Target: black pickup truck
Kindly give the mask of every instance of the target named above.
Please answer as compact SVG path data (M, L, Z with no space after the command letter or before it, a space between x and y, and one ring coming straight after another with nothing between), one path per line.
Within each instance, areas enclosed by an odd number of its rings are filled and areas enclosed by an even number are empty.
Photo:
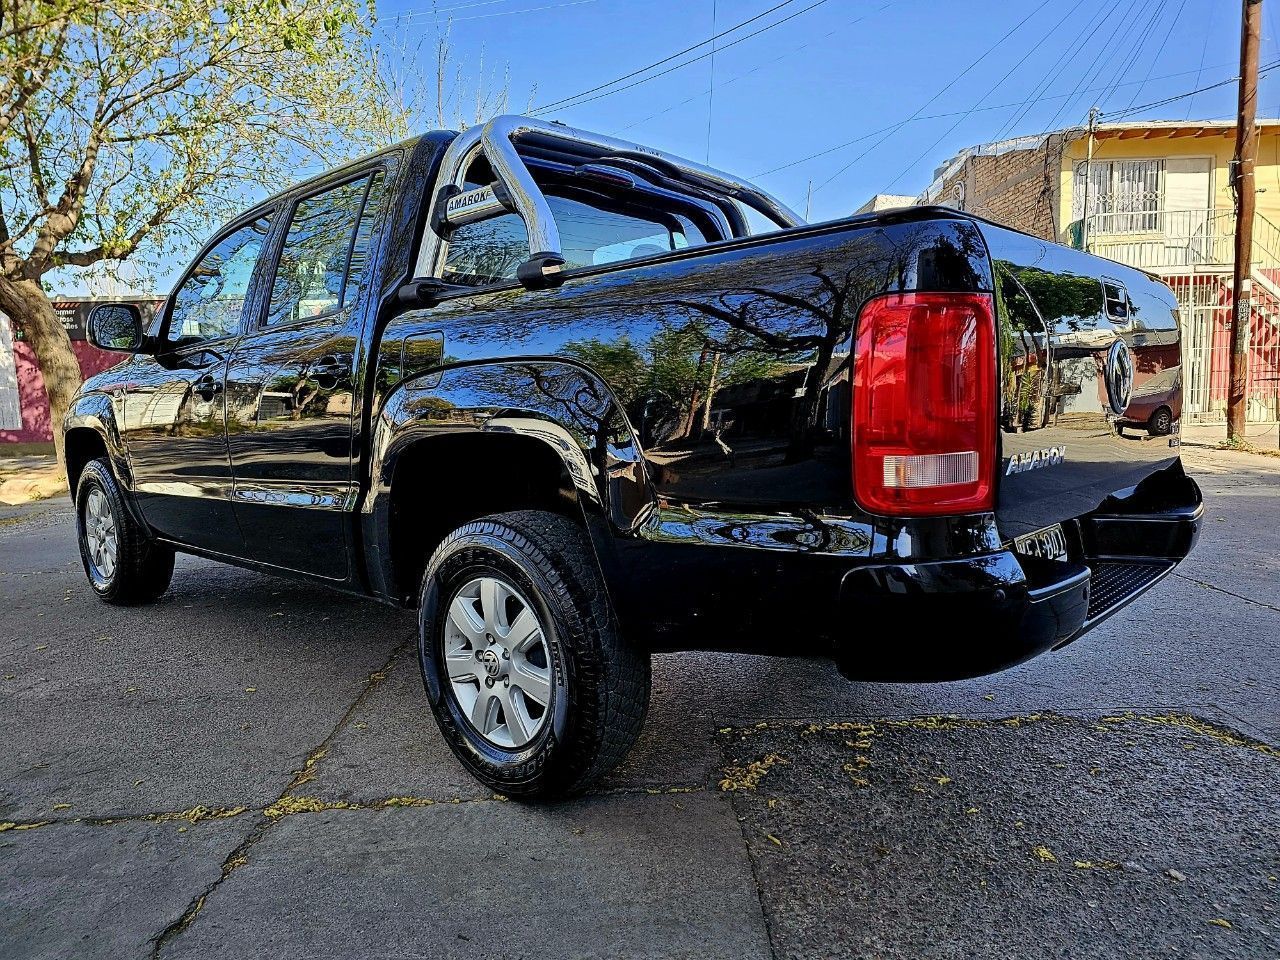
M1135 388L1181 364L1175 298L1151 276L948 209L921 206L808 226L769 194L722 172L625 141L519 117L501 117L464 133L432 132L296 186L234 220L205 247L151 323L127 305L99 305L89 322L92 342L132 356L86 383L64 422L66 461L85 569L98 597L120 605L154 600L168 588L176 550L310 580L419 610L420 662L428 698L450 747L477 778L511 796L546 797L579 790L619 761L636 738L648 707L650 650L714 648L829 658L851 679L940 680L997 671L1073 641L1165 576L1191 549L1200 527L1201 495L1179 462L1178 425L1140 435L1120 429Z

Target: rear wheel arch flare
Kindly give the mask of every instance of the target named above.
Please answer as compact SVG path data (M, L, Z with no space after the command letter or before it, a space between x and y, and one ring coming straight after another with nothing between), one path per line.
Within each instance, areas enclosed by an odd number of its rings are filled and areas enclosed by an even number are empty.
M406 598L417 589L428 557L449 532L482 516L510 510L540 510L560 514L588 528L587 515L602 516L600 502L583 496L574 481L560 451L544 440L516 434L469 432L461 434L419 438L398 450L388 472L386 560L390 568L388 585L397 597Z
M400 383L388 396L374 429L375 483L388 484L398 448L430 431L456 433L464 423L473 432L532 435L556 449L585 498L597 498L609 508L620 526L630 528L634 519L615 509L613 486L626 482L642 488L650 486L638 433L609 383L592 368L575 359L549 356L462 363L416 376ZM607 463L595 463L604 455ZM475 419L466 424L466 414Z

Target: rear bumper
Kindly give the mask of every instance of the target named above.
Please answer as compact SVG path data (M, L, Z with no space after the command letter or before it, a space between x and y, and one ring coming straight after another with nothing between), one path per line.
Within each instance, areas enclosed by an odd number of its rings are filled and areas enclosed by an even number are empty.
M1143 504L1140 497L1114 498L1094 513L1063 524L1074 544L1073 561L1053 561L1021 556L1008 549L976 557L921 563L876 565L856 568L845 574L839 587L844 622L857 623L862 641L852 638L836 642L836 660L842 672L852 679L914 681L961 679L999 671L1070 643L1117 612L1165 577L1191 550L1198 536L1203 510L1198 486L1179 471L1179 487Z

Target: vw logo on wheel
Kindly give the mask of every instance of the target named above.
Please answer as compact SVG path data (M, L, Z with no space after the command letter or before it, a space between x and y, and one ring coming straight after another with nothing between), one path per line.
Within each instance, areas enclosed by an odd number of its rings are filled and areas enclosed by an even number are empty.
M1123 415L1130 402L1134 378L1134 365L1131 351L1123 340L1117 339L1109 349L1106 360L1105 377L1109 403L1112 411L1117 417Z
M494 651L490 649L485 651L480 658L481 663L485 671L489 677L498 677L502 668L500 660Z

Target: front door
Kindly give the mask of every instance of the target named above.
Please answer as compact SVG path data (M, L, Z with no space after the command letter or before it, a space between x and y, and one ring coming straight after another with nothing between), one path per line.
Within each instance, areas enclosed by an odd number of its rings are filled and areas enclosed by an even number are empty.
M269 227L269 216L261 215L225 233L203 253L174 292L161 318L158 353L132 364L125 397L123 437L128 450L138 502L148 524L162 537L186 545L236 555L244 551L232 504L232 479L226 439L225 374L229 355L240 331L241 319L254 294L253 276Z
M236 511L250 557L275 565L333 579L344 579L350 574L349 529L358 488L353 472L355 399L353 377L361 331L360 298L371 238L371 210L365 214L366 194L377 197L367 173L299 200L293 208L262 317L232 352L227 373L228 440L234 478Z

